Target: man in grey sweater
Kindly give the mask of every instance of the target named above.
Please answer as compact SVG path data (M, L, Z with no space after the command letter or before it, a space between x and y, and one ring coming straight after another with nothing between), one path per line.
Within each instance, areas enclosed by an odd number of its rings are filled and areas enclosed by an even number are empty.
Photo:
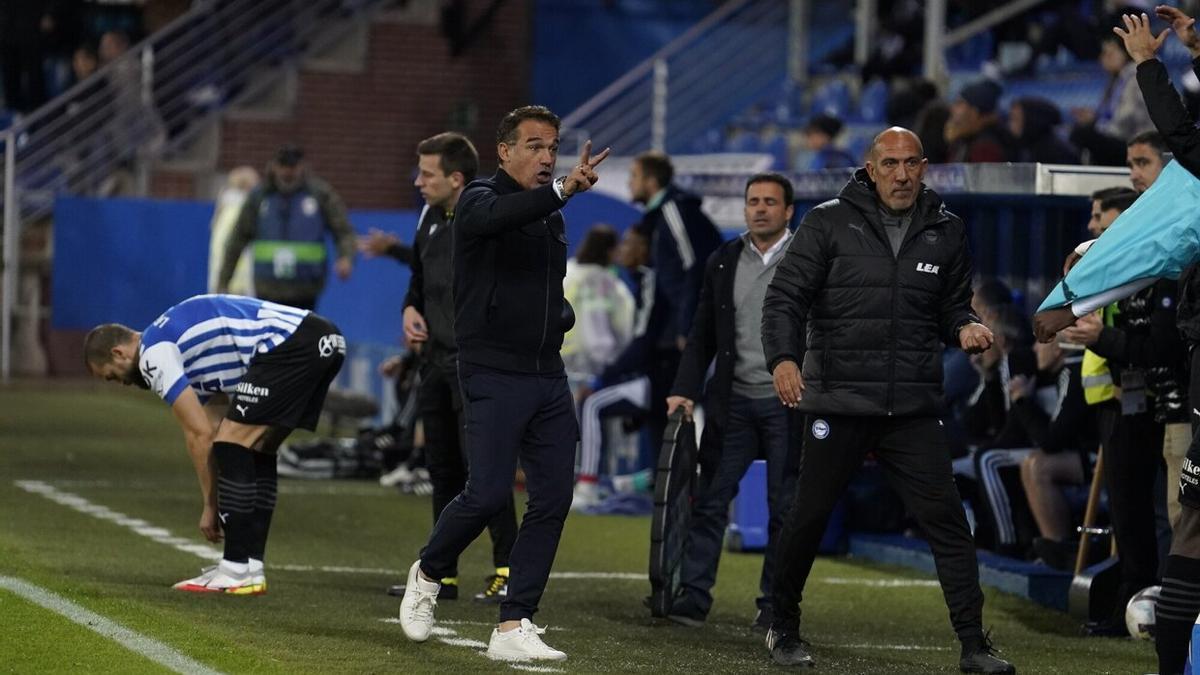
M788 180L779 174L757 174L746 183L744 216L749 230L718 248L707 262L701 296L668 404L668 415L681 407L690 417L695 402L704 397L706 423L700 445L701 478L698 496L695 502L681 572L681 590L668 616L675 622L691 626L701 625L709 612L729 506L746 471L754 460L764 456L768 463L767 491L769 514L768 537L754 627L765 631L771 620L772 550L792 493L798 466L795 449L789 447L789 424L794 413L779 403L765 360L761 338L762 307L766 289L791 237L787 226L793 215L793 188ZM705 376L715 358L714 376L705 383Z

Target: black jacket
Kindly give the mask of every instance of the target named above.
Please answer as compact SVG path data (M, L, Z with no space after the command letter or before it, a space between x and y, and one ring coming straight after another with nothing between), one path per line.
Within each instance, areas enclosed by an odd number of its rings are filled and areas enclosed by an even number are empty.
M1136 76L1151 119L1177 161L1200 180L1200 133L1170 80L1165 66L1158 59L1151 59L1138 65ZM1200 270L1194 264L1185 269L1179 280L1179 296L1177 323L1179 330L1190 345L1200 343ZM1192 61L1193 70L1200 78L1200 58Z
M694 401L704 400L705 424L699 447L699 458L703 473L709 473L715 469L722 451L737 355L735 308L733 292L737 268L745 243L741 236L724 243L710 256L705 266L704 281L689 335L670 394L685 397ZM797 441L794 451L798 452L800 435L788 434L789 442ZM801 428L799 419L789 419L792 428ZM705 379L715 358L711 378ZM798 413L788 412L793 418L798 417Z
M549 184L527 191L501 169L491 178L472 181L460 198L452 231L454 235L454 268L455 336L461 362L514 372L548 375L566 374L560 352L564 332L570 328L563 293L567 248L563 219L559 210L563 205Z
M934 415L942 410L942 344L958 345L958 329L979 319L971 312L972 266L963 222L947 210L938 194L924 187L916 202L914 216L898 255L894 255L879 215L879 204L873 183L860 168L835 199L816 206L804 217L768 288L763 309L763 345L769 370L785 359L801 363L806 388L799 409L809 413L874 416L889 415ZM799 333L807 318L807 345Z
M454 334L455 307L452 292L453 270L453 235L451 222L442 209L431 208L427 206L422 212L409 260L411 271L410 283L404 301L404 308L412 306L424 317L429 335L429 346L433 352L430 356L442 365L450 365L457 351ZM404 254L403 249L394 252Z
M1177 327L1177 282L1162 278L1151 286L1117 303L1118 311L1111 326L1103 326L1097 342L1089 349L1107 360L1115 382L1119 387L1122 373L1127 369L1138 369L1144 373L1147 393L1151 395L1155 420L1161 423L1187 423L1191 417L1187 404L1186 382L1188 377L1187 352Z
M656 283L669 303L667 319L655 337L657 348L676 349L676 338L688 335L703 281L704 263L722 242L721 233L701 209L701 199L672 185L667 187L664 199L654 208L647 211L641 224L636 226L648 236L651 247L651 265L655 271Z

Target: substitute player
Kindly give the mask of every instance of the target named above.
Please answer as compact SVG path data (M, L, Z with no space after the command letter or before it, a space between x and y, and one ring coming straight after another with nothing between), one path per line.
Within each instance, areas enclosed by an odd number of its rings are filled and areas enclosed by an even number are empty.
M85 338L85 361L94 377L152 390L169 404L183 431L204 499L199 529L210 542L221 542L223 530L225 547L222 560L199 576L175 584L176 590L253 595L265 593L264 552L277 492L276 449L295 427L314 430L327 392L345 357L345 341L335 324L309 311L242 296L201 294L168 309L141 333L118 323L96 326ZM220 411L227 396L229 405L223 420Z

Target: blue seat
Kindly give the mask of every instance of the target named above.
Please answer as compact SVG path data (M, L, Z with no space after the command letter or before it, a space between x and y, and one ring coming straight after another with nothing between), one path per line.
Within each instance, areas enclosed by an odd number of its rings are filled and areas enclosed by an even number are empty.
M889 94L888 85L881 79L873 79L863 90L859 99L858 112L860 121L867 123L881 123L885 121Z

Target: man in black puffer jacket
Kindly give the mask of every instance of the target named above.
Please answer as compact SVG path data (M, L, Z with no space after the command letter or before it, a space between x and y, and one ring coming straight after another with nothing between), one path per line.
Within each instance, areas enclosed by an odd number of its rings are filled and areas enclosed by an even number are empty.
M963 222L945 209L940 197L921 183L927 165L919 138L907 129L892 127L874 138L865 169L859 170L835 199L817 206L805 216L776 271L764 301L762 337L766 361L782 403L806 413L800 474L796 494L777 548L773 607L776 614L766 642L776 663L807 666L813 662L799 637L799 601L830 513L868 452L875 450L910 512L918 519L932 550L951 620L962 645L960 668L965 672L1012 673L1012 665L996 657L982 630L982 600L974 544L953 478L949 449L939 416L942 410L942 343L979 353L991 345L992 334L971 311L972 269ZM807 330L807 341L798 332L803 324Z

